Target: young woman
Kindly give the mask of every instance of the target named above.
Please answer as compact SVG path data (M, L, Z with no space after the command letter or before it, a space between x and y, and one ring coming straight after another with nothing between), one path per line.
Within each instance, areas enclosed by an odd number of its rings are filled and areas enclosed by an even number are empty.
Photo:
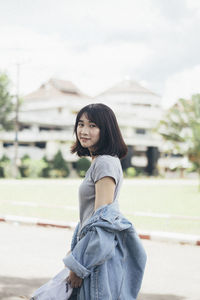
M123 176L120 160L127 154L127 148L124 142L115 116L113 112L108 106L99 103L88 105L81 109L77 116L74 129L76 136L76 141L72 148L72 153L77 153L79 157L88 156L92 157L92 162L80 187L79 192L80 221L75 229L71 246L71 252L63 259L65 266L71 270L67 280L74 289L70 300L118 300L116 299L127 300L136 299L138 293L141 285L146 259L146 255L139 239L131 223L121 215L118 205L118 198Z

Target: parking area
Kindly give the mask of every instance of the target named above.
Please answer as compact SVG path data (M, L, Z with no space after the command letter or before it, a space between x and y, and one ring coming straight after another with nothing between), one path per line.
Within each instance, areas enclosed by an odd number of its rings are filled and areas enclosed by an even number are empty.
M31 293L61 270L63 266L62 259L70 247L70 243L72 231L64 229L50 228L12 224L0 223L0 300L13 300L22 299L20 296L30 297ZM141 291L138 300L200 300L200 295L199 279L200 277L200 247L196 246L173 244L161 242L142 241L147 252L148 258L147 266Z

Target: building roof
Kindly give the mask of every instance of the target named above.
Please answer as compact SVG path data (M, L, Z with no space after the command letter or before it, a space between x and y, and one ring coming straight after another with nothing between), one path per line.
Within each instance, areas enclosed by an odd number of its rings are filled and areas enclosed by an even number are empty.
M135 81L131 80L124 80L114 86L108 89L99 95L100 96L106 95L109 94L128 93L151 94L157 96L159 96L158 95L149 90L145 88Z
M62 80L53 78L51 79L50 79L48 83L52 85L55 88L61 92L66 93L81 95L82 95L82 92L70 81Z
M84 94L70 81L66 81L58 79L52 78L50 80L40 86L40 88L33 92L25 96L24 99L25 101L29 101L46 100L54 98L55 100L55 97L58 98L66 97L66 95L81 97L88 97L88 96Z

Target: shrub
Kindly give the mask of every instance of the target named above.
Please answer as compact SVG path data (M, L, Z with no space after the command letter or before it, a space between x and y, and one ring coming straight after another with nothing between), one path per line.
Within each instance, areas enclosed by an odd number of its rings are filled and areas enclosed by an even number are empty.
M61 151L59 150L54 157L52 163L52 168L49 173L50 175L50 177L68 177L70 172L69 169L67 162L64 159Z
M28 177L28 175L29 171L28 171L30 163L30 156L27 154L25 154L21 159L21 163L19 167L19 170L21 177Z
M0 160L0 177L9 177L9 173L11 172L9 172L11 168L11 162L9 158L5 155L4 154Z
M137 176L136 175L136 171L134 167L130 167L126 169L125 172L126 176L130 178Z
M24 155L21 160L21 164L19 168L21 177L32 177L30 178L43 177L47 178L49 177L54 178L67 177L69 174L69 168L67 163L64 159L62 155L61 151L58 151L56 155L54 156L53 160L48 160L45 155L42 159L38 160L31 159L29 155Z
M50 173L53 168L52 163L52 161L48 160L46 156L45 156L42 158L45 163L45 167L43 168L42 169L40 173L40 177L42 177L46 178L50 177Z
M30 160L29 173L29 177L34 178L41 177L41 173L42 169L46 167L46 164L44 160L42 159L38 160Z
M45 159L35 160L31 159L29 155L24 155L21 160L21 164L19 168L19 170L22 178L23 177L28 177L35 178L40 177L43 169L47 167L47 163L43 160Z
M80 158L76 163L76 167L77 173L78 173L80 177L85 177L85 175L91 164L91 162L86 158Z

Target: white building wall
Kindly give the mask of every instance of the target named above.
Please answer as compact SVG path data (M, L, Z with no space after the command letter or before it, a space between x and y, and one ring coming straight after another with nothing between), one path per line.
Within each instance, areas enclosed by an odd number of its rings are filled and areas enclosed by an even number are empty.
M46 149L35 148L35 152L35 156L39 157L45 154L49 157L51 157L60 149L62 149L62 153L72 161L76 158L70 154L70 145L74 139L73 130L76 116L76 112L89 103L100 102L104 103L111 107L115 112L125 140L128 145L141 146L160 146L161 138L152 132L152 128L156 127L158 122L162 115L162 111L160 105L161 98L155 94L127 93L117 93L109 94L103 94L94 99L92 99L76 96L67 96L62 98L42 99L35 101L28 101L24 102L19 115L21 123L26 125L30 125L31 129L24 129L19 132L19 142L31 144L37 142L46 142ZM13 132L0 132L0 141L14 141L15 136ZM33 147L24 147L22 151L24 154L24 151L31 152L31 156L34 155ZM39 127L55 128L56 126L60 128L60 131L52 130L39 130ZM145 134L136 134L136 128L141 128L145 129ZM61 142L67 143L67 149ZM9 151L12 152L10 147Z

